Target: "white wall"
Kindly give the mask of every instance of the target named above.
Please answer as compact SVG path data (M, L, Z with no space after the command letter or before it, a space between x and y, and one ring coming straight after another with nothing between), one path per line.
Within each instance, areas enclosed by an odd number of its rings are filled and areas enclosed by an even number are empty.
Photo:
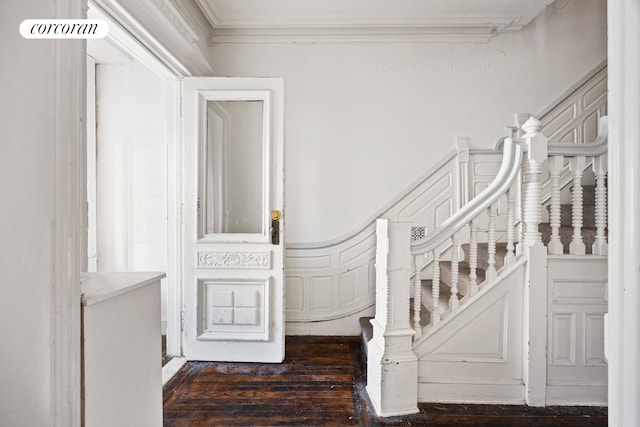
M164 80L136 61L113 64L98 64L96 68L97 130L97 219L98 272L133 271L167 271L167 152L165 84ZM166 278L163 282L162 305L165 308ZM162 310L163 321L166 321L166 310Z
M83 43L24 40L18 33L19 22L28 18L57 17L62 18L81 17L81 1L3 0L0 4L0 94L0 194L2 198L0 213L0 340L0 426L80 426L80 330L80 233L82 226L80 191L82 187L82 128L84 56Z
M474 147L493 147L505 126L513 124L513 113L539 111L606 57L606 2L602 0L558 1L518 34L499 34L486 44L424 43L327 43L221 44L210 46L209 56L216 76L284 76L286 96L286 160L285 217L288 243L305 243L330 240L354 231L453 148L455 136L467 136Z

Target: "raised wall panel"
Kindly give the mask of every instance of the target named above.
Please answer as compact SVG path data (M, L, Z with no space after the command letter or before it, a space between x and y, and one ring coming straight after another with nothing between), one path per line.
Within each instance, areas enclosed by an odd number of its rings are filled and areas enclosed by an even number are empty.
M570 366L574 366L576 362L576 315L572 313L554 313L551 318L552 326L552 334L553 344L551 350L551 359L550 363L553 365Z
M585 316L585 340L584 338L585 347L584 351L585 357L585 365L590 366L606 366L604 342L602 338L604 335L604 314L589 314Z
M359 295L358 290L359 292L358 284L360 279L361 273L361 269L360 267L343 273L339 276L339 304L342 305L350 303L354 301Z
M475 300L451 317L446 316L434 330L428 330L413 348L419 359L419 401L436 401L490 403L522 403L524 386L522 374L523 362L523 344L522 340L524 284L524 263L520 261L502 281L476 296Z
M286 296L285 301L287 310L303 310L304 306L303 278L298 276L287 276L285 280Z
M311 277L309 284L310 299L309 308L312 310L330 310L333 305L333 282L331 277Z
M604 354L604 315L607 310L606 292L607 272L607 258L592 256L571 257L563 256L551 256L548 263L549 302L548 306L549 330L548 344L550 357L548 361L547 376L547 404L574 404L578 403L607 404L607 366Z

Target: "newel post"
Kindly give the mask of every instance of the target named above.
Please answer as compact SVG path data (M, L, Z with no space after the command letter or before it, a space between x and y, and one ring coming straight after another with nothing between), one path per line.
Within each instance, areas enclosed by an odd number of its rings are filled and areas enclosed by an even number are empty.
M411 234L411 223L407 221L392 221L385 219L377 219L376 277L376 311L375 318L371 320L373 327L373 337L368 345L367 376L367 385L366 389L377 414L384 417L418 413L417 402L418 360L412 349L414 332L410 322L410 302L412 259L410 250Z
M548 139L538 131L541 123L531 116L522 127L525 133L522 137L527 145L527 151L522 170L522 220L524 226L521 251L527 258L524 316L524 365L525 400L529 406L544 406L546 402L546 388L547 366L546 354L547 346L547 251L543 244L538 227L542 219L541 175L543 162L547 159Z

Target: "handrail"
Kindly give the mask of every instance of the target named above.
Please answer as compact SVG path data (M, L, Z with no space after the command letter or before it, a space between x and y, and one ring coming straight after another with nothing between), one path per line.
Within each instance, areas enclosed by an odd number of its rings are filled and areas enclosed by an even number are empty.
M603 155L607 152L608 146L608 116L604 116L599 119L598 134L594 142L587 144L561 143L548 144L548 156L558 156L560 155L570 157L584 156L586 157Z
M428 252L437 248L453 235L469 223L485 209L489 207L503 196L511 186L518 174L522 159L524 141L505 138L503 146L503 159L499 170L493 182L479 194L424 238L411 242L411 253L415 255Z

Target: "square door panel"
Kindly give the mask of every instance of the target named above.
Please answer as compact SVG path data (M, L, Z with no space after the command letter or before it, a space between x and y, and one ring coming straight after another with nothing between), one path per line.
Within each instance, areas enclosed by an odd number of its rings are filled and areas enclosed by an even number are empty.
M262 341L267 341L269 337L269 312L268 308L270 280L210 280L202 279L198 281L199 305L199 317L198 340Z

